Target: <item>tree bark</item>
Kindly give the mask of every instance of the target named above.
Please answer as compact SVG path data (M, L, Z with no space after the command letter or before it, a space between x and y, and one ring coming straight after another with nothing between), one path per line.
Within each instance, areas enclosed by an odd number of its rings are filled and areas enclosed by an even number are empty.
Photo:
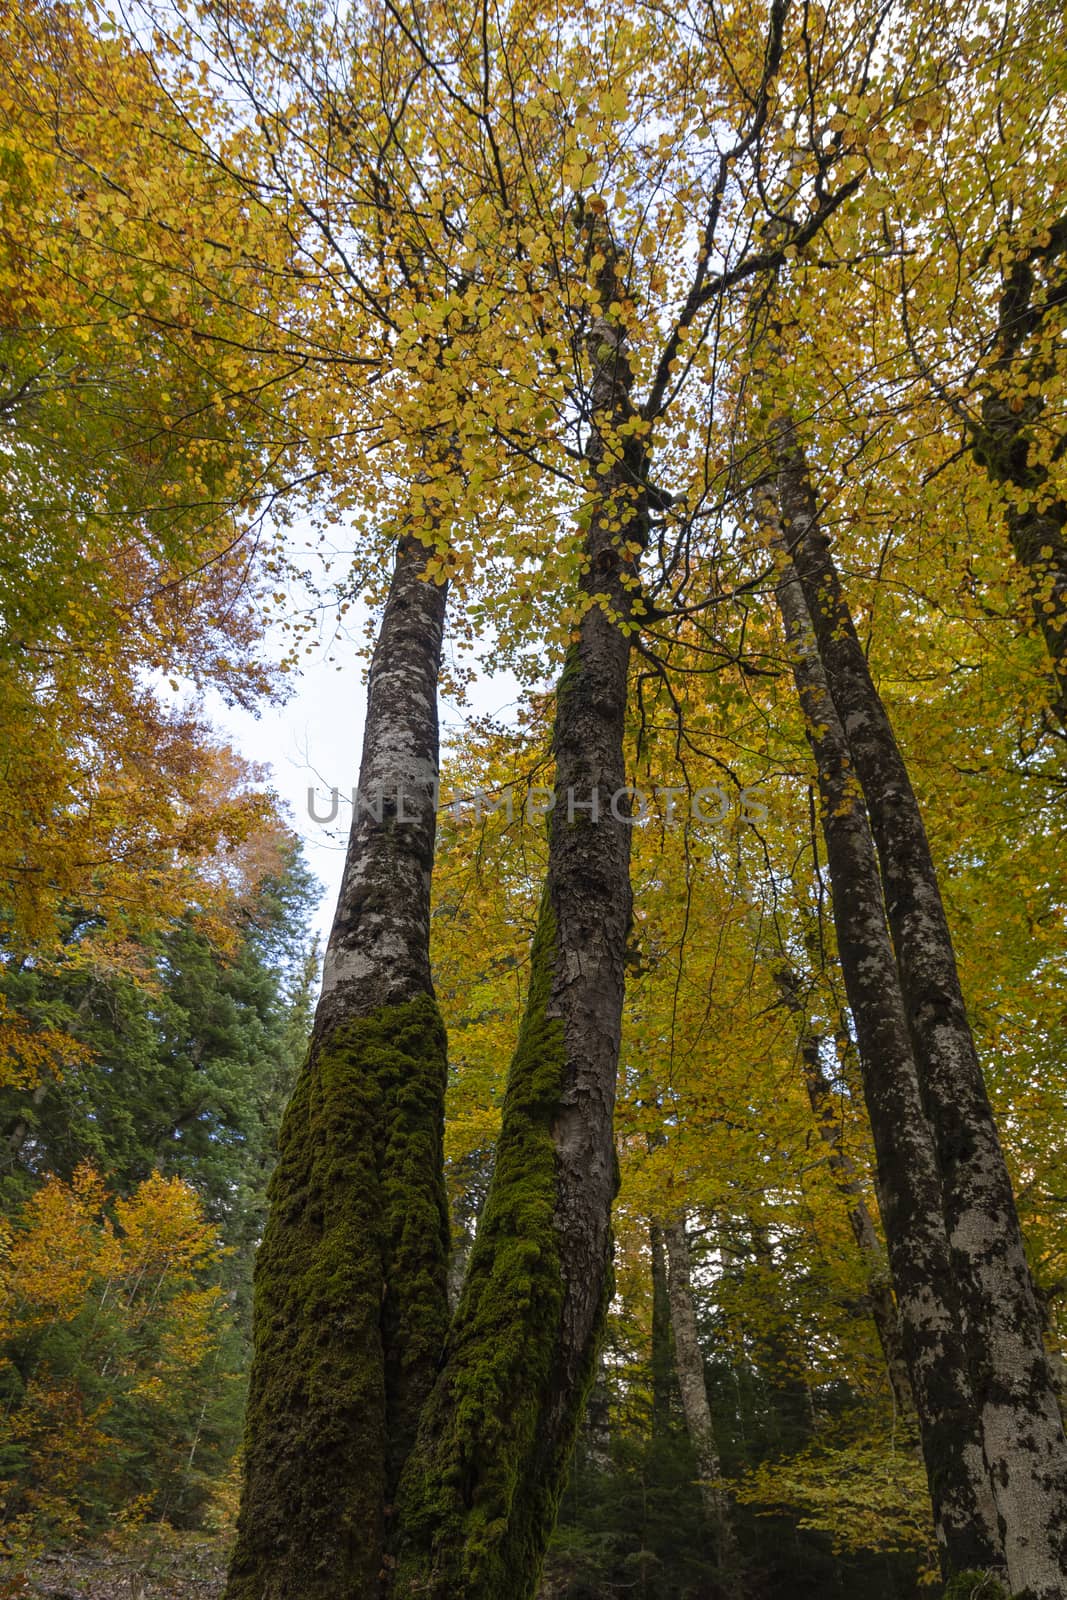
M913 1413L914 1403L902 1339L899 1316L885 1252L864 1197L862 1181L854 1163L843 1145L841 1125L834 1112L832 1091L822 1065L820 1040L809 1024L798 990L796 975L783 966L776 974L779 990L788 1009L800 1019L799 1044L807 1094L819 1135L827 1149L828 1165L836 1187L847 1204L850 1227L866 1268L867 1296L894 1398L900 1412Z
M523 1600L534 1594L596 1358L612 1284L610 1214L617 1181L613 1120L630 906L628 822L610 802L625 786L623 747L630 638L621 624L631 610L636 565L625 543L643 544L647 535L640 445L616 430L631 417L631 376L619 323L602 314L593 320L588 341L593 427L587 458L599 492L585 541L584 611L557 692L554 738L556 773L547 876L533 949L527 1008L509 1075L494 1171L441 1371L401 1487L394 1595L409 1600ZM613 248L605 238L600 300L605 308L617 297Z
M687 1429L697 1462L700 1492L706 1518L714 1534L718 1564L724 1566L734 1551L728 1504L719 1481L721 1467L707 1391L703 1355L699 1340L692 1287L690 1252L684 1216L679 1216L664 1227L664 1236L669 1266L669 1299L675 1351L675 1367Z
M936 1157L923 1106L886 917L871 827L856 782L841 721L828 691L802 589L785 551L778 500L763 490L758 511L780 553L781 565L776 590L808 739L815 758L839 957L858 1041L864 1091L875 1147L879 1201L945 1576L971 1570L1005 1572L991 1485L983 1454L978 1404L970 1382L943 1214Z
M447 1294L450 1313L454 1313L459 1303L466 1274L473 1239L473 1235L465 1223L458 1226L451 1244L447 1284Z
M227 1600L335 1600L338 1595L376 1596L382 1575L387 1507L436 1368L447 1324L446 1280L449 1240L442 1148L446 1044L429 970L430 881L436 824L438 737L436 695L446 600L444 587L424 579L427 548L411 537L402 540L371 666L358 795L308 1059L283 1120L265 1233L255 1268L254 1354L246 1429L246 1475Z

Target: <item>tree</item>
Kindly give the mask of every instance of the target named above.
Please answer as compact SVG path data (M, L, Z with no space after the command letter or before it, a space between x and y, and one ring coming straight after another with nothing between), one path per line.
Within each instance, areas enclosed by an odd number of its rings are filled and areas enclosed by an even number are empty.
M29 4L3 8L5 94L0 109L5 205L0 240L0 384L6 473L0 495L1 734L8 756L0 766L0 797L9 820L0 857L5 903L17 940L45 947L73 901L87 918L99 913L116 956L125 925L142 933L186 903L195 881L206 896L211 874L195 865L218 845L236 847L267 819L192 700L177 697L180 679L250 708L279 687L255 653L262 632L268 557L259 516L285 480L272 427L280 368L265 358L234 360L231 346L255 317L255 305L236 304L233 250L262 248L263 231L244 196L190 157L176 113L145 57L74 8Z
M1060 217L1042 230L1032 244L1016 241L1014 259L1006 263L997 330L997 351L986 381L979 423L972 428L973 454L1006 495L1005 516L1013 552L1032 578L1034 614L1050 656L1056 681L1051 705L1062 724L1067 718L1063 687L1067 652L1067 541L1067 502L1058 491L1054 468L1065 438L1050 410L1048 390L1055 379L1054 331L1058 312L1067 299L1063 262L1067 247L1067 218Z
M701 1493L708 1518L716 1533L721 1565L730 1554L731 1538L727 1509L719 1483L720 1463L706 1387L703 1358L699 1342L693 1299L689 1247L684 1218L676 1218L665 1229L672 1328L674 1335L675 1363L684 1411L701 1481Z
M340 1579L373 1593L382 1563L385 1513L446 1328L448 1232L441 1149L445 1072L444 1033L433 995L428 959L430 871L435 829L437 761L436 689L445 602L444 587L424 578L427 551L414 537L400 549L372 666L359 786L346 868L326 958L311 1050L283 1122L267 1227L255 1270L255 1352L250 1387L245 1491L229 1586L231 1596L331 1592Z
M1012 1191L965 1010L951 939L925 830L900 752L867 666L817 513L798 447L785 442L779 464L783 529L812 622L830 693L869 812L883 877L886 909L919 1081L936 1148L947 1234L960 1287L961 1318L974 1390L980 1399L983 1444L1004 1526L1004 1548L1011 1584L1054 1596L1067 1566L1067 1441L1052 1382Z
M400 1491L395 1590L528 1591L534 1584L594 1358L608 1287L610 1205L615 1182L611 1132L629 902L623 752L630 633L651 501L649 434L668 409L672 376L691 321L724 289L775 262L776 251L744 251L727 273L708 275L729 178L758 141L783 50L784 14L776 12L752 53L755 108L740 95L741 136L712 165L700 256L678 316L663 338L644 336L649 392L641 412L630 398L636 371L630 355L633 245L621 250L601 195L578 196L551 243L514 233L514 195L530 185L529 152L542 144L537 73L503 34L479 54L468 40L450 40L448 20L390 17L387 50L411 53L413 84L429 83L436 110L477 129L504 276L477 292L500 312L506 285L518 284L518 307L553 305L564 328L580 306L579 369L565 403L581 403L590 426L581 453L584 498L571 646L555 699L555 805L526 1017L504 1106L496 1163L464 1290ZM263 1254L259 1367L264 1387L251 1412L249 1491L230 1591L255 1595L339 1566L366 1586L378 1579L385 1439L402 1452L406 1422L389 1423L390 1295L405 1293L403 1273L392 1272L382 1327L372 1286L382 1278L373 1231L334 1224L309 1177L332 1136L310 1123L298 1090L296 1121L305 1144L280 1165L273 1211L306 1233L300 1259L314 1259L322 1209L327 1257L343 1239L351 1280L330 1279L363 1328L341 1356L346 1400L359 1393L370 1430L357 1449L337 1448L337 1421L310 1442L303 1426L304 1391L294 1389L286 1323L323 1342L322 1360L332 1359L312 1283L298 1281L281 1243ZM382 966L374 928L349 935L344 893L322 1003L323 1032L335 1033L340 1016L366 1015L355 976L381 988ZM427 718L428 654L411 650L394 666L391 611L387 605L376 663L378 675L412 673L420 683L418 718ZM506 74L522 59L528 137L508 110L491 104L492 55ZM452 341L419 336L413 398L425 408ZM423 879L392 951L406 971L422 927ZM435 28L471 73L471 102L441 72ZM451 268L455 242L447 227L438 239L420 239L412 257ZM810 237L852 191L850 180L823 196L803 234ZM348 870L359 881L378 844L358 824ZM447 380L453 454L459 457L472 412L459 409ZM498 398L490 416L520 460L524 440ZM438 1208L424 1184L397 1199L402 1212L425 1215ZM595 82L606 64L578 44L573 71ZM356 1160L368 1197L390 1157ZM433 738L422 737L421 792L433 776ZM512 1395L506 1422L486 1411L483 1397ZM528 208L548 219L558 207L535 186ZM304 1442L298 1455L271 1444L295 1425ZM607 801L612 814L575 825L575 804L594 810ZM368 1114L368 1127L389 1126L391 1098ZM443 309L415 308L414 321L442 327ZM644 53L619 21L639 80ZM352 1059L353 1086L373 1083L374 1072ZM655 172L671 159L639 151L639 164ZM545 275L534 293L524 268L527 255ZM335 1500L341 1490L354 1520L337 1522ZM402 704L394 723L410 741L411 716ZM552 395L557 345L544 339ZM352 1168L346 1185L352 1204L364 1206ZM365 745L364 764L374 769L376 730ZM574 181L582 183L588 163L576 149ZM427 1369L433 1340L412 1350ZM430 581L452 569L444 560L427 568ZM535 361L527 370L535 385L545 368ZM609 149L616 141L610 124L599 137ZM304 1082L315 1105L315 1067ZM446 189L440 215L457 202ZM380 202L368 235L383 224ZM520 405L517 387L499 391Z
M939 1538L951 1570L1000 1569L1001 1561L992 1492L983 1455L981 1423L965 1352L959 1306L953 1293L950 1254L942 1216L941 1176L925 1111L888 933L870 825L855 786L850 749L839 710L829 694L804 595L791 563L796 534L790 535L788 515L776 502L770 509L772 537L784 562L777 592L793 660L793 670L819 772L822 822L831 878L838 951L858 1038L868 1110L877 1151L880 1199L911 1382L917 1404Z
M3 1197L8 1211L50 1172L69 1183L80 1164L91 1163L117 1193L127 1195L154 1170L193 1184L227 1247L226 1276L245 1299L252 1255L259 1238L277 1122L306 1047L308 971L307 928L313 885L292 839L281 837L273 866L263 877L236 886L222 940L193 909L137 952L136 972L107 970L94 962L7 961L1 981L5 1001L33 1039L44 1037L52 1053L68 1052L72 1059L60 1073L43 1072L35 1086L12 1086L0 1091L0 1125L4 1130Z

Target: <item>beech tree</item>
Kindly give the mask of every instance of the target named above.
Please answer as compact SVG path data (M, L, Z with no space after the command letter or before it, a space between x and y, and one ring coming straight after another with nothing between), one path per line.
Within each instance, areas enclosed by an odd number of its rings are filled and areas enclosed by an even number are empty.
M729 1515L720 1483L720 1462L708 1400L704 1370L693 1303L689 1246L684 1218L678 1218L667 1226L665 1236L668 1264L668 1286L676 1366L683 1408L701 1479L701 1491L707 1515L716 1532L720 1564L730 1555Z
M1005 1556L1012 1585L1055 1594L1067 1562L1067 1448L1011 1189L966 1014L936 874L915 797L889 723L866 666L795 445L780 467L784 528L818 642L831 698L846 731L847 747L869 810L883 877L885 901L919 1081L937 1152L947 1233L957 1276L968 1361L980 1407L984 1448L1004 1523Z
M785 517L776 502L770 513L772 534L785 564L778 585L779 604L794 657L794 674L818 764L822 819L830 870L838 950L860 1048L865 1090L878 1158L879 1191L911 1384L918 1408L939 1539L954 1570L1003 1570L974 1386L969 1376L941 1206L941 1181L934 1145L927 1123L888 931L870 826L857 793L843 720L829 693L804 597L792 565L792 546Z

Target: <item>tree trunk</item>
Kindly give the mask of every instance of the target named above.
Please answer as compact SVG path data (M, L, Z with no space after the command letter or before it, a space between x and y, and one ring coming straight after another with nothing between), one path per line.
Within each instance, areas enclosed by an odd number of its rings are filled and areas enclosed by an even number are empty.
M936 1156L924 1113L890 938L869 822L854 778L843 728L826 685L800 583L782 548L777 501L761 491L759 512L783 558L776 589L808 737L816 762L839 957L858 1040L864 1091L875 1146L879 1201L945 1576L969 1570L1005 1570L982 1443L977 1403L970 1383L943 1215Z
M444 588L423 579L427 548L411 537L402 541L371 667L358 795L309 1056L283 1121L265 1231L255 1268L254 1354L246 1429L246 1476L227 1600L336 1600L336 1596L379 1594L388 1504L434 1374L447 1327L446 1278L449 1240L442 1153L446 1040L431 985L428 952L431 872L436 821L438 740L436 695L446 600Z
M687 1429L697 1463L700 1491L706 1517L715 1539L717 1559L721 1568L734 1552L728 1505L719 1481L721 1468L707 1391L703 1355L699 1341L692 1287L690 1254L684 1216L679 1216L663 1228L669 1266L669 1299L675 1351L675 1367Z
M610 803L625 785L623 747L630 640L620 623L631 609L635 566L622 541L645 542L641 447L616 429L631 417L629 372L620 325L604 315L594 318L588 342L594 427L587 455L599 498L586 535L583 593L590 598L558 687L554 736L556 773L547 876L533 949L527 1006L508 1080L495 1166L440 1375L401 1487L395 1596L423 1600L525 1600L534 1593L590 1382L612 1286L610 1216L617 1180L613 1121L630 904L628 823ZM602 306L617 298L611 240L603 240Z
M1039 1600L1063 1595L1067 1573L1067 1449L1008 1174L964 1006L949 929L919 808L887 714L874 685L821 527L803 453L787 423L778 433L779 494L783 527L813 624L826 680L868 808L879 859L905 1012L927 1116L934 1135L944 1210L973 1388L981 1407L983 1440L1003 1527L1009 1579L1013 1590L1030 1589Z
M914 1406L897 1309L884 1248L863 1196L863 1183L852 1159L843 1146L841 1125L834 1112L832 1091L822 1065L820 1040L809 1024L794 974L784 966L775 975L786 1006L800 1019L799 1045L807 1094L819 1134L827 1149L828 1165L836 1187L847 1204L850 1227L866 1268L867 1296L895 1401L900 1412L911 1413Z
M982 403L980 423L973 430L973 453L992 481L1007 490L1005 513L1012 550L1032 579L1032 601L1035 617L1052 661L1054 679L1051 706L1062 727L1067 728L1067 500L1049 491L1048 451L1040 450L1040 425L1046 410L1045 391L1056 370L1056 344L1041 346L1043 324L1050 305L1062 306L1067 287L1063 265L1067 250L1067 216L1048 230L1047 243L1011 265L1000 301L997 356ZM1050 282L1041 286L1037 270L1043 263L1055 268ZM1055 442L1055 450L1062 449L1062 438Z
M653 1220L650 1225L652 1300L651 1356L652 1400L652 1434L654 1439L662 1439L670 1430L671 1400L675 1368L672 1346L671 1311L669 1296L667 1261L663 1227Z

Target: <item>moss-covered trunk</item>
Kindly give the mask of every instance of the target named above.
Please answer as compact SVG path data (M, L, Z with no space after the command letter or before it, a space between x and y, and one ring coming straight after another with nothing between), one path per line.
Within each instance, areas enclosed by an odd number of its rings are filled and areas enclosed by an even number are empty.
M437 798L437 685L445 605L444 589L422 579L427 551L417 541L402 542L372 664L358 796L309 1057L284 1118L265 1234L255 1271L254 1352L246 1433L246 1476L227 1600L329 1600L380 1593L388 1506L435 1373L445 1333L448 1232L442 1149L446 1040L429 978L429 899Z
M828 688L868 810L878 857L907 1023L926 1114L934 1136L945 1219L973 1389L980 1403L984 1451L991 1471L1011 1586L1040 1600L1059 1600L1067 1584L1067 1447L1009 1178L961 992L952 941L921 813L894 732L869 670L819 517L803 452L788 425L778 435L779 491L784 530L813 626Z
M617 1180L613 1125L630 901L630 830L619 795L625 786L623 751L629 642L623 623L630 610L634 577L633 548L644 543L643 463L633 434L617 431L631 417L629 372L620 324L607 314L593 318L589 339L594 427L588 454L599 497L585 540L584 610L557 693L554 742L556 777L547 877L534 945L526 1010L508 1080L495 1167L440 1375L401 1485L394 1600L525 1600L534 1593L594 1367L612 1282L610 1216ZM610 241L603 241L600 299L605 310L617 298Z
M778 494L760 490L758 511L782 563L776 590L808 737L816 762L839 957L858 1040L864 1092L874 1140L880 1205L945 1576L969 1570L1005 1570L990 1482L983 1455L979 1411L970 1379L941 1203L940 1182L933 1140L925 1116L886 917L871 827L853 774L844 730L828 690L804 597L782 537Z

